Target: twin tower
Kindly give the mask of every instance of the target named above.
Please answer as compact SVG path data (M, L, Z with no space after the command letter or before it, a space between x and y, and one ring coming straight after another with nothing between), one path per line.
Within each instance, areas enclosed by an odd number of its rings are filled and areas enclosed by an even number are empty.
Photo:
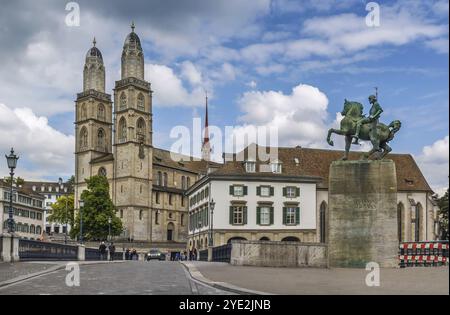
M78 209L81 194L87 187L85 179L98 175L106 176L110 184L110 193L114 203L118 208L127 234L142 239L147 239L151 231L152 151L152 93L150 83L144 80L144 55L140 40L134 29L133 23L131 33L126 37L123 48L121 60L121 79L115 82L113 103L110 94L105 93L105 68L102 55L94 40L92 48L87 52L83 75L83 92L77 95L76 104L75 135L76 135L75 162L76 183L75 188L75 205Z

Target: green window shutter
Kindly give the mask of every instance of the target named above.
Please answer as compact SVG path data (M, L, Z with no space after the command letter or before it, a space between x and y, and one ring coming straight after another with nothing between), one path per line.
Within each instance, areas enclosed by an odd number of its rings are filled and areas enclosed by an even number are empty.
M270 196L274 196L274 187L270 187Z
M232 184L229 188L229 193L230 195L234 195L234 187Z
M245 197L248 193L248 188L249 187L245 186L243 188L243 194Z
M244 225L247 224L247 214L248 210L247 212L247 207L244 207L243 210L243 223Z
M283 207L283 224L286 225L287 208L285 207Z
M256 189L257 193L257 196L260 196L261 194L261 188L259 185Z
M286 197L287 195L287 188L285 187L283 187L283 196Z
M300 195L300 189L298 186L296 189L296 197L299 197Z
M233 225L233 206L230 206L229 209L229 224L232 225Z
M296 217L295 215L296 221L296 225L299 225L300 223L300 209L298 206L296 209L296 215L295 213Z
M274 207L271 207L270 210L270 225L273 225L274 223Z
M260 225L261 223L261 208L259 207L257 207L257 218L256 222L257 220L257 225Z

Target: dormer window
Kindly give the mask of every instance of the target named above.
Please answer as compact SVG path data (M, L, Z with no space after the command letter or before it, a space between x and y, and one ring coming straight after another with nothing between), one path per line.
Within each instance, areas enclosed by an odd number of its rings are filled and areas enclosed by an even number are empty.
M256 162L254 161L246 161L245 164L245 169L247 173L254 173L256 170Z
M271 163L271 169L272 173L281 174L282 172L282 163L279 161L277 160Z

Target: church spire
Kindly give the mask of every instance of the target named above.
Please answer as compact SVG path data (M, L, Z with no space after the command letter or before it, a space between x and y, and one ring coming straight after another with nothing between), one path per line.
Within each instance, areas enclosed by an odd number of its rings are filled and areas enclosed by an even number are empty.
M210 161L210 155L211 151L209 135L209 128L208 109L208 95L206 90L205 105L206 108L205 113L205 123L204 136L202 146L202 159L206 161Z

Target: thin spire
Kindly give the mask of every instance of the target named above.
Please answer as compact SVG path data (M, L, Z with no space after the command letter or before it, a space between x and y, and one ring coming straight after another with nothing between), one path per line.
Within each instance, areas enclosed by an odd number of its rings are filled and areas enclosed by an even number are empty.
M94 36L93 43L94 48L95 47L97 42L96 43L96 39Z
M134 32L135 28L135 24L133 20L131 26L132 32Z
M205 91L205 127L203 143L202 148L202 156L203 160L205 160L209 162L210 158L211 149L210 145L209 132L209 128L208 107L208 94L206 90Z

